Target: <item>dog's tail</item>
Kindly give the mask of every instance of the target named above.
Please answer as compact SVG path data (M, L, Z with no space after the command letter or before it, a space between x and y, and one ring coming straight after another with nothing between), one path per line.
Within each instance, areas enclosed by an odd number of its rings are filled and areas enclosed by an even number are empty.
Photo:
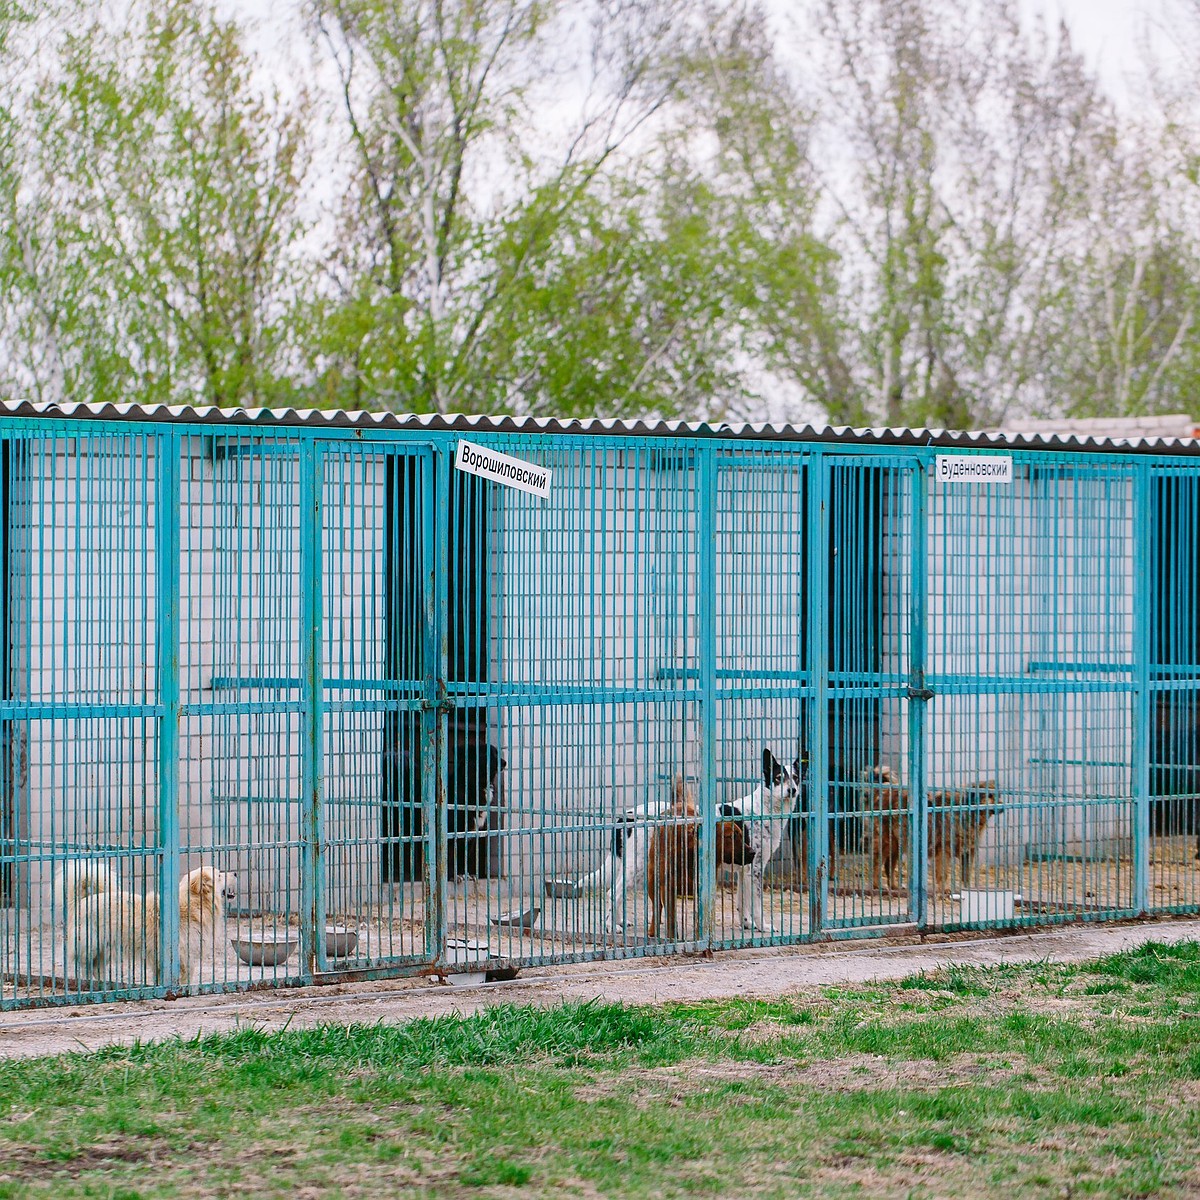
M77 911L82 900L90 896L112 891L112 875L105 863L88 860L71 860L64 864L60 874L59 893L62 899L64 920L69 923L71 918Z
M110 870L104 863L87 860L71 860L64 864L60 876L63 899L68 908L73 908L85 897L113 890Z
M611 886L618 872L623 869L624 844L627 830L625 824L619 823L614 827L609 851L598 868L577 881L584 890L593 890L604 891Z
M693 809L695 805L695 797L693 791L689 788L683 775L681 774L674 777L672 788L672 806L676 814L685 812L690 804Z

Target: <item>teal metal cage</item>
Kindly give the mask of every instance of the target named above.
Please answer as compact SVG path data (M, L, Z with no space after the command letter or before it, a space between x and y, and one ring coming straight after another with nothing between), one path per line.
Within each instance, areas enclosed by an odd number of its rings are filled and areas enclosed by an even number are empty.
M5 1008L409 974L495 974L543 964L943 929L994 928L1200 910L1200 459L1193 444L592 422L558 423L297 413L12 408L0 412L0 1000ZM489 478L455 466L463 442L519 462L508 478ZM204 867L220 872L216 898L176 904L181 878ZM512 484L549 473L543 493Z

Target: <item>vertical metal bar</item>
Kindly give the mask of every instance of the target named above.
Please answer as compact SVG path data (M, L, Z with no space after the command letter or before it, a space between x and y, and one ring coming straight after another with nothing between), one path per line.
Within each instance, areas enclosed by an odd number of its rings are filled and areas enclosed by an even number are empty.
M927 560L927 470L925 457L921 457L911 465L911 498L912 510L910 556L911 583L909 646L909 677L912 693L908 701L910 802L912 826L911 834L912 860L910 878L910 908L919 927L924 927L928 919L928 858L926 846L928 828L924 732L926 720L925 681L927 624L926 618Z
M442 443L437 448L432 481L426 479L423 494L424 514L423 529L426 570L425 598L427 618L425 672L421 735L423 828L425 835L426 948L434 962L444 959L447 933L447 822L446 719L442 709L446 695L449 666L449 645L448 596L452 444Z
M713 937L713 917L715 886L715 835L717 704L716 683L716 520L715 516L717 473L715 446L708 441L696 446L698 607L701 754L699 792L702 816L697 888L697 916L696 941L702 949L711 949Z
M1134 672L1132 750L1133 826L1134 879L1133 884L1133 910L1139 914L1145 913L1149 906L1150 784L1151 714L1151 616L1153 603L1152 540L1154 530L1151 463L1145 459L1138 461L1132 482L1134 515L1134 548L1133 656Z
M817 449L808 459L808 581L808 613L804 615L808 639L807 655L810 689L810 700L807 712L809 761L808 818L811 824L808 840L809 934L816 937L824 930L829 900L829 867L830 859L828 810L829 784L829 562L830 551L829 488L830 475L827 460Z
M171 429L157 438L156 557L157 630L156 667L159 703L162 707L158 731L158 775L159 921L161 980L155 981L173 989L180 984L178 891L180 878L179 793L179 731L180 709L179 680L180 507L180 463L181 447L178 433Z
M323 927L323 832L321 755L323 743L322 663L321 658L322 600L321 503L322 481L322 456L319 445L307 439L300 446L300 519L302 702L303 707L301 837L302 844L301 957L304 972L309 975L324 967L324 938L317 935Z

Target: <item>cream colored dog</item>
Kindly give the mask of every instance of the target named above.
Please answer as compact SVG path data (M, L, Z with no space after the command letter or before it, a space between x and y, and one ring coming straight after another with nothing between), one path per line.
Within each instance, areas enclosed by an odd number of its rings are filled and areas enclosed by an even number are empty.
M62 878L67 950L77 979L98 980L109 978L109 970L118 963L128 970L122 982L147 985L161 982L162 965L159 940L160 904L157 893L137 894L115 888L109 867L102 863L88 861L67 863ZM178 886L180 983L188 985L207 945L214 945L218 925L224 922L226 903L236 895L236 877L209 867L199 867L185 875Z

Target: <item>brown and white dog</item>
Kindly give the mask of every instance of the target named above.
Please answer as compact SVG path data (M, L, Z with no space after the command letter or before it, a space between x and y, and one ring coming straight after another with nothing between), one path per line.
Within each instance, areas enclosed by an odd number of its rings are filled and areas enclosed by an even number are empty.
M647 879L650 843L662 821L676 821L675 811L680 805L682 779L674 781L672 797L659 797L643 805L625 810L612 830L611 848L598 869L578 880L581 890L611 891L611 902L605 924L606 935L625 928L625 917L634 910L628 898L644 886L649 890ZM744 836L746 847L740 851L730 842L729 858L717 860L719 865L751 866L764 859L756 838L761 840L765 829L760 810L751 803L757 793L741 801L721 803L717 811L718 831L724 823L736 824ZM774 822L780 837L787 821L787 809L782 809ZM756 892L758 903L754 908L761 920L761 871ZM788 804L796 793L779 791ZM664 863L668 848L663 846L659 857ZM743 870L741 884L744 888L748 872ZM692 798L692 820L698 820Z
M648 842L646 873L649 904L647 936L657 938L661 921L665 924L665 936L673 941L677 936L677 899L683 895L695 895L700 839L700 820L693 794L681 776L674 780L672 805L664 822L653 829ZM745 866L753 861L755 853L743 822L725 810L729 807L724 805L715 829L715 860L718 865Z
M77 979L107 980L113 967L123 968L122 982L148 985L162 982L162 959L160 943L160 901L156 892L137 893L118 889L106 864L86 861L65 864L60 890L63 897L67 948ZM226 903L236 895L236 877L207 866L194 869L181 879L178 890L180 982L187 986L207 946L214 952L219 927L224 921Z

